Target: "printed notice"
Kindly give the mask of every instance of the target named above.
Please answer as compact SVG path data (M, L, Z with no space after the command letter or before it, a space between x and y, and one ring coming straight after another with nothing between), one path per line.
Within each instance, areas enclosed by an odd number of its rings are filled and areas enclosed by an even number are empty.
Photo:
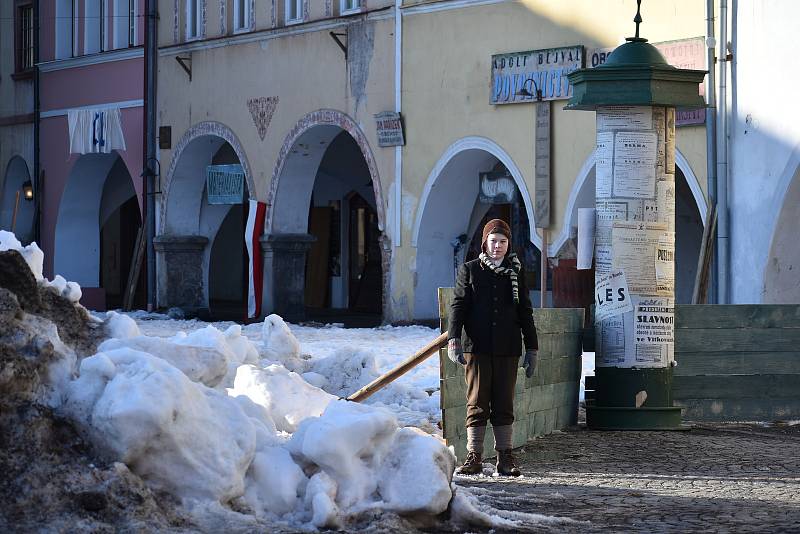
M675 108L666 108L666 143L665 174L675 175L675 141L676 143L675 130L676 112Z
M595 284L595 324L607 318L622 314L633 310L633 308L624 272L622 271L615 271L604 276L597 277Z
M620 315L604 320L600 326L599 331L601 360L597 363L602 366L607 366L625 363L625 339L624 316Z
M667 231L667 226L662 223L648 223L614 222L612 230L612 243L613 255L612 270L620 269L625 272L629 289L633 294L653 296L658 295L655 265L655 258L659 240Z
M674 294L675 276L675 233L671 231L663 233L658 239L654 267L656 279L656 293L663 296L671 296Z
M618 130L653 130L652 108L649 106L604 106L597 109L596 125L597 131Z
M614 174L613 195L620 197L643 198L653 199L655 195L657 141L655 132L617 132L614 144Z
M628 201L611 201L599 200L596 202L595 249L595 264L596 272L600 274L605 274L611 272L612 244L612 226L614 221L625 221L628 217Z
M613 168L612 164L613 158L613 142L614 136L613 132L597 132L597 138L595 171L596 181L596 198L606 198L612 196L612 188Z
M659 107L653 107L653 128L656 134L657 142L656 163L658 170L657 175L663 174L664 170L666 146L665 117L665 108Z
M674 357L674 301L670 299L643 299L636 304L634 316L634 334L635 356L636 365L647 367L666 367Z
M673 232L675 221L675 182L665 181L658 181L656 185L656 200L644 200L644 206L643 220L647 222L663 222L669 225L669 230Z

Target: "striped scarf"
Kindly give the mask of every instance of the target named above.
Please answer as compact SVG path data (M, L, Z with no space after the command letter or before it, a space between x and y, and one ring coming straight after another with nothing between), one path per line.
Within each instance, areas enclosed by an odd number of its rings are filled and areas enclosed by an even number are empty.
M511 268L504 267L502 265L496 265L485 252L481 252L479 258L483 264L496 274L501 275L509 276L511 280L513 299L517 305L519 302L519 298L518 275L521 270L521 264L516 254L512 253L507 256L508 259L511 264Z

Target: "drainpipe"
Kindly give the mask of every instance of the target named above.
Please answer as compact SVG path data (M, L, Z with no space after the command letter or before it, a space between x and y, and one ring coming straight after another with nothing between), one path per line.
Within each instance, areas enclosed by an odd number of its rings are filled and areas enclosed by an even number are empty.
M402 102L401 90L402 74L402 0L395 0L395 111L401 114ZM395 146L395 180L396 186L394 208L395 213L394 220L394 244L396 248L402 245L402 146Z
M33 138L33 175L32 179L34 192L34 231L33 240L42 246L41 239L41 208L43 200L43 181L41 177L40 148L40 74L39 67L40 53L39 2L34 2L33 6L34 58L33 106L34 107Z
M716 44L714 22L715 4L714 0L707 0L706 7L707 32L706 39L708 76L705 88L706 104L706 134L707 156L707 192L709 212L711 211L711 207L716 205L717 195L717 147L716 122L717 118L716 107L716 61L715 48ZM708 303L717 303L717 275L716 270L712 268L709 274L710 277ZM715 246L714 251L715 260L714 265L718 265L716 258L718 251Z
M145 159L144 163L146 179L144 190L145 198L145 217L147 245L146 253L147 265L147 311L153 311L157 304L155 279L156 271L155 252L153 246L153 240L155 233L155 170L151 166L158 168L160 173L160 166L156 162L156 87L157 33L156 25L157 19L157 0L146 0L145 54L145 97L144 101L145 117Z
M720 36L718 58L720 65L719 73L718 114L718 119L717 189L717 206L718 214L717 241L718 261L717 265L718 279L718 294L717 303L722 304L728 304L730 300L729 287L729 275L730 255L728 199L728 118L729 114L727 98L728 86L728 67L732 57L728 52L728 0L720 0Z

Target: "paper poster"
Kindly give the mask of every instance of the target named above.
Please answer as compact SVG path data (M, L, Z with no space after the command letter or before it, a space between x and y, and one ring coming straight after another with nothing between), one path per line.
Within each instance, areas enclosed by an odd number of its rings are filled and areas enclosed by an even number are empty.
M591 269L594 248L595 236L595 208L578 208L578 233L577 256L577 269L581 270L586 269Z
M655 258L660 239L667 231L666 225L662 223L651 223L645 222L635 223L618 221L613 223L612 234L612 247L614 256L611 269L621 269L626 273L629 289L633 294L658 296L656 279Z
M624 221L628 219L628 202L623 200L619 201L601 200L596 201L595 250L595 268L597 273L604 274L611 272L612 244L612 230L613 222L617 220Z
M653 130L652 107L648 106L604 106L597 109L596 125L597 131L618 130Z
M624 316L620 315L604 320L599 327L599 341L601 360L596 363L601 366L607 366L625 363L625 339Z
M621 197L642 198L647 198L651 199L655 197L657 140L655 132L616 132L614 144L613 195Z
M653 107L653 128L656 134L657 143L656 158L656 164L658 169L657 176L664 173L664 169L666 146L665 118L665 108L661 107Z
M674 294L675 280L675 233L671 231L666 231L658 239L654 267L656 279L656 293L663 296L671 296Z
M641 299L636 303L634 317L634 331L635 361L637 366L648 367L667 367L674 358L674 299Z
M633 310L633 307L624 271L615 271L606 275L596 277L595 286L595 324L608 318L628 312Z
M613 132L597 132L597 140L595 166L596 188L596 198L606 198L612 196L613 160L613 144L614 136Z
M665 173L672 175L675 175L675 144L676 140L675 127L675 108L666 108L666 146Z
M648 222L663 222L669 226L668 229L674 232L675 216L675 182L665 181L658 181L656 184L656 200L643 200L643 216L642 220Z

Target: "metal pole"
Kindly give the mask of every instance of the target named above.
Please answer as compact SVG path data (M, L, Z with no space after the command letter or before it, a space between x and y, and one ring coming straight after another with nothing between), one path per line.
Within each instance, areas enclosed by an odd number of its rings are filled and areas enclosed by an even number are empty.
M720 0L720 35L718 61L720 62L719 81L718 145L717 176L717 204L718 218L717 239L718 261L717 265L718 277L718 295L717 302L722 305L730 302L729 287L729 225L728 202L728 142L727 75L729 58L727 48L727 25L728 13L727 0Z
M541 262L541 283L540 308L547 308L547 274L548 264L547 260L548 240L547 229L542 227L542 239Z
M156 72L157 50L157 0L146 0L145 54L145 119L146 123L145 154L145 160L144 164L146 180L144 191L145 195L145 217L147 245L146 253L147 265L147 308L149 312L156 308L155 283L156 267L153 240L155 233L155 172L149 166L156 158Z
M11 228L11 233L15 233L16 218L17 218L20 196L20 191L18 190L16 191L15 202L14 207L12 215Z
M717 135L716 122L717 118L716 81L716 69L714 0L707 0L706 10L707 32L706 40L708 76L705 88L706 104L706 135L707 157L707 188L708 208L709 214L717 204ZM716 303L718 300L716 268L711 267L710 276L708 303ZM714 265L717 266L717 247L714 247Z

